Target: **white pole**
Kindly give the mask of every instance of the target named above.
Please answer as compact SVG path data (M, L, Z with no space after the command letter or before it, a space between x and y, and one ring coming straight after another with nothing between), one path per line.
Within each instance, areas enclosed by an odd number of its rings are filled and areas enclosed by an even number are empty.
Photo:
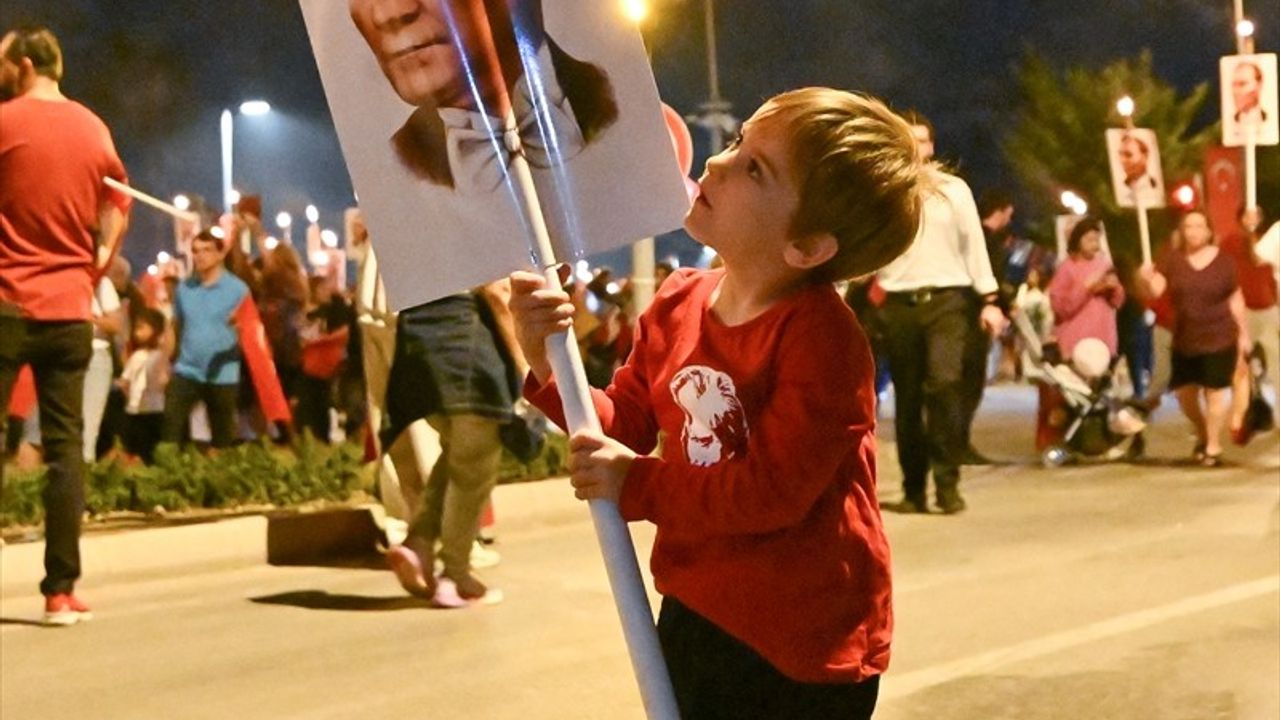
M632 539L616 503L605 499L589 500L589 507L633 669L648 718L679 720L679 714L667 669L661 651L652 614ZM546 346L570 433L588 429L600 432L600 423L593 406L577 343L569 330L547 337ZM543 266L544 275L552 288L560 285L556 260L528 163L522 153L513 151L510 169L520 213L527 219L532 234L531 241ZM507 138L518 137L514 115L509 109L505 125Z
M1151 264L1152 260L1150 233L1147 209L1135 183L1133 187L1134 192L1135 206L1138 222L1143 262L1144 266Z
M1244 131L1246 132L1244 149L1245 161L1245 180L1246 200L1245 207L1251 209L1257 207L1257 176L1256 153L1256 122L1248 122Z
M1233 29L1237 27L1244 18L1243 0L1233 0ZM1237 41L1237 50L1238 54L1246 54L1246 39L1238 33L1235 33Z
M174 217L194 222L200 220L197 213L181 210L173 205L136 189L109 177L104 177L103 181L107 186L124 193L144 203L162 211Z
M233 203L232 198L233 117L230 109L224 109L221 114L220 122L222 180L223 212L231 212Z
M654 296L656 288L655 272L656 268L655 255L655 240L652 236L636 241L632 247L632 273L631 280L633 307L636 317L645 310L651 302Z

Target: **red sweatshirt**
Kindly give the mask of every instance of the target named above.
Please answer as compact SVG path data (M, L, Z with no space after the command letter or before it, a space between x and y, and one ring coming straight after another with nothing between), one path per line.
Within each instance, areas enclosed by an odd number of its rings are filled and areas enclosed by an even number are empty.
M592 393L605 432L642 455L653 450L659 431L664 435L663 457L637 457L625 481L619 507L627 521L649 520L658 527L650 566L659 592L676 598L758 652L788 677L805 682L856 682L884 672L888 663L892 621L889 552L876 499L874 372L869 346L853 314L829 285L811 287L781 301L754 320L729 328L709 310L709 298L724 272L680 272L666 280L650 308L640 318L634 350L607 390ZM563 414L553 383L540 387L531 377L525 395L563 426Z

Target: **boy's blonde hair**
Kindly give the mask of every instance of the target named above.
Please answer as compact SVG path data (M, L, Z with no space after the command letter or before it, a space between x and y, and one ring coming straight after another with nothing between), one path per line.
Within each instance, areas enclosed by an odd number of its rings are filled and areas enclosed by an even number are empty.
M813 87L784 92L768 100L757 116L782 122L789 136L794 166L798 171L799 205L790 230L796 238L827 231L838 240L836 256L812 271L811 280L825 282L870 274L891 262L908 248L918 231L924 192L931 171L919 159L910 126L883 103L870 97L828 88Z

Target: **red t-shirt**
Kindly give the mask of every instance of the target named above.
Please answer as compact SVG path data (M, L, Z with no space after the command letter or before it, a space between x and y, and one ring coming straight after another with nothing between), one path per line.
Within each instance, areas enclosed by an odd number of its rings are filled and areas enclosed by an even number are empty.
M16 304L26 318L43 321L88 320L93 291L94 233L102 204L109 200L125 211L129 206L129 197L105 187L103 176L126 182L126 174L104 122L78 102L45 100L23 96L0 104L0 302Z
M1265 310L1277 305L1277 287L1273 269L1269 263L1265 262L1254 264L1249 245L1253 241L1242 233L1237 232L1226 235L1221 241L1220 249L1235 259L1237 279L1247 308L1254 310Z
M892 621L889 551L876 498L874 368L868 343L854 316L830 285L817 286L795 293L744 325L726 326L709 310L709 298L724 273L681 271L666 280L650 308L640 318L633 352L605 391L592 391L605 432L643 455L654 449L659 430L665 435L663 457L637 457L621 490L620 512L628 520L649 520L658 527L650 566L659 592L676 598L758 652L785 675L802 682L856 682L882 673L888 666ZM563 414L553 383L540 387L530 378L525 395L563 426Z

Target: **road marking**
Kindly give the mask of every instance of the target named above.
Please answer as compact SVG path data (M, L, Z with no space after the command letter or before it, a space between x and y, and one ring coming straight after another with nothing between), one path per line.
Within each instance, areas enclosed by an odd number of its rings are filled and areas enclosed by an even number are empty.
M912 694L922 689L963 677L977 674L1005 665L1036 658L1095 641L1135 631L1173 619L1280 591L1280 574L1268 577L1116 617L1110 619L925 668L900 674L887 673L881 688L880 699L891 699Z

